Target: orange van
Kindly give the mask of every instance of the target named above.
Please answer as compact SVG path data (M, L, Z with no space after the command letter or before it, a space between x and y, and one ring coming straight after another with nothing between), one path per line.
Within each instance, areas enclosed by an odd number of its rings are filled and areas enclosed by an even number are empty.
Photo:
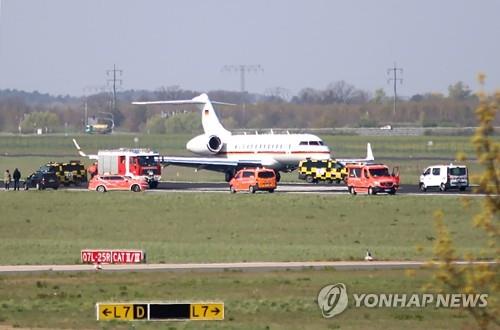
M374 195L380 192L385 192L393 196L399 188L400 179L399 174L399 168L394 166L392 174L389 173L389 168L382 164L348 164L347 167L349 171L347 181L348 191L354 195L357 193L367 193L370 195Z
M237 172L235 176L231 179L229 183L231 192L235 193L238 191L249 191L250 193L254 193L258 190L263 190L268 192L273 193L276 188L277 184L276 177L274 170L265 168L251 168L249 169L243 169Z

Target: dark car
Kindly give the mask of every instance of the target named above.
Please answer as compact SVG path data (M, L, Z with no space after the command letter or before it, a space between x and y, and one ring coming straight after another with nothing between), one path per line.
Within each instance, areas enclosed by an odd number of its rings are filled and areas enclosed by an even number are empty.
M57 176L53 173L35 172L26 178L24 185L24 189L27 190L30 188L35 188L39 190L49 188L58 189L59 185L59 181Z

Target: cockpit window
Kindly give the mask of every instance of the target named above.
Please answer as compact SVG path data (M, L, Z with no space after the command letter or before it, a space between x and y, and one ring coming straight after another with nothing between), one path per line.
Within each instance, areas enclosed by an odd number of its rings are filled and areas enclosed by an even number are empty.
M315 146L320 145L318 141L309 141L309 145L317 145Z
M306 141L302 141L298 144L301 145L308 145L308 142Z
M320 143L318 144L323 146L324 144L324 142L322 141L317 141Z

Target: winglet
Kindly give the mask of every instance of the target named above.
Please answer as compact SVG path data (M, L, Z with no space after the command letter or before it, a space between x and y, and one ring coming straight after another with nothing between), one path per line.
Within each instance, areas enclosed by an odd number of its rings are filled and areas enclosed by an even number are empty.
M82 151L79 145L75 139L73 139L73 142L78 152L81 157L88 157L90 159L98 159L98 156L96 155L88 155Z
M367 153L366 160L369 161L374 161L374 156L372 151L371 144L369 143L367 143Z

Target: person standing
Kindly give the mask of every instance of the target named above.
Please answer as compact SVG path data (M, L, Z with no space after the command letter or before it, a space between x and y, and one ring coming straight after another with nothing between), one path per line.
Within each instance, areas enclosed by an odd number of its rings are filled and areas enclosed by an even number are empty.
M5 190L9 190L10 186L11 179L11 175L8 169L4 172L4 182Z
M19 190L19 183L21 176L21 174L17 167L14 171L13 173L14 185L14 190Z

